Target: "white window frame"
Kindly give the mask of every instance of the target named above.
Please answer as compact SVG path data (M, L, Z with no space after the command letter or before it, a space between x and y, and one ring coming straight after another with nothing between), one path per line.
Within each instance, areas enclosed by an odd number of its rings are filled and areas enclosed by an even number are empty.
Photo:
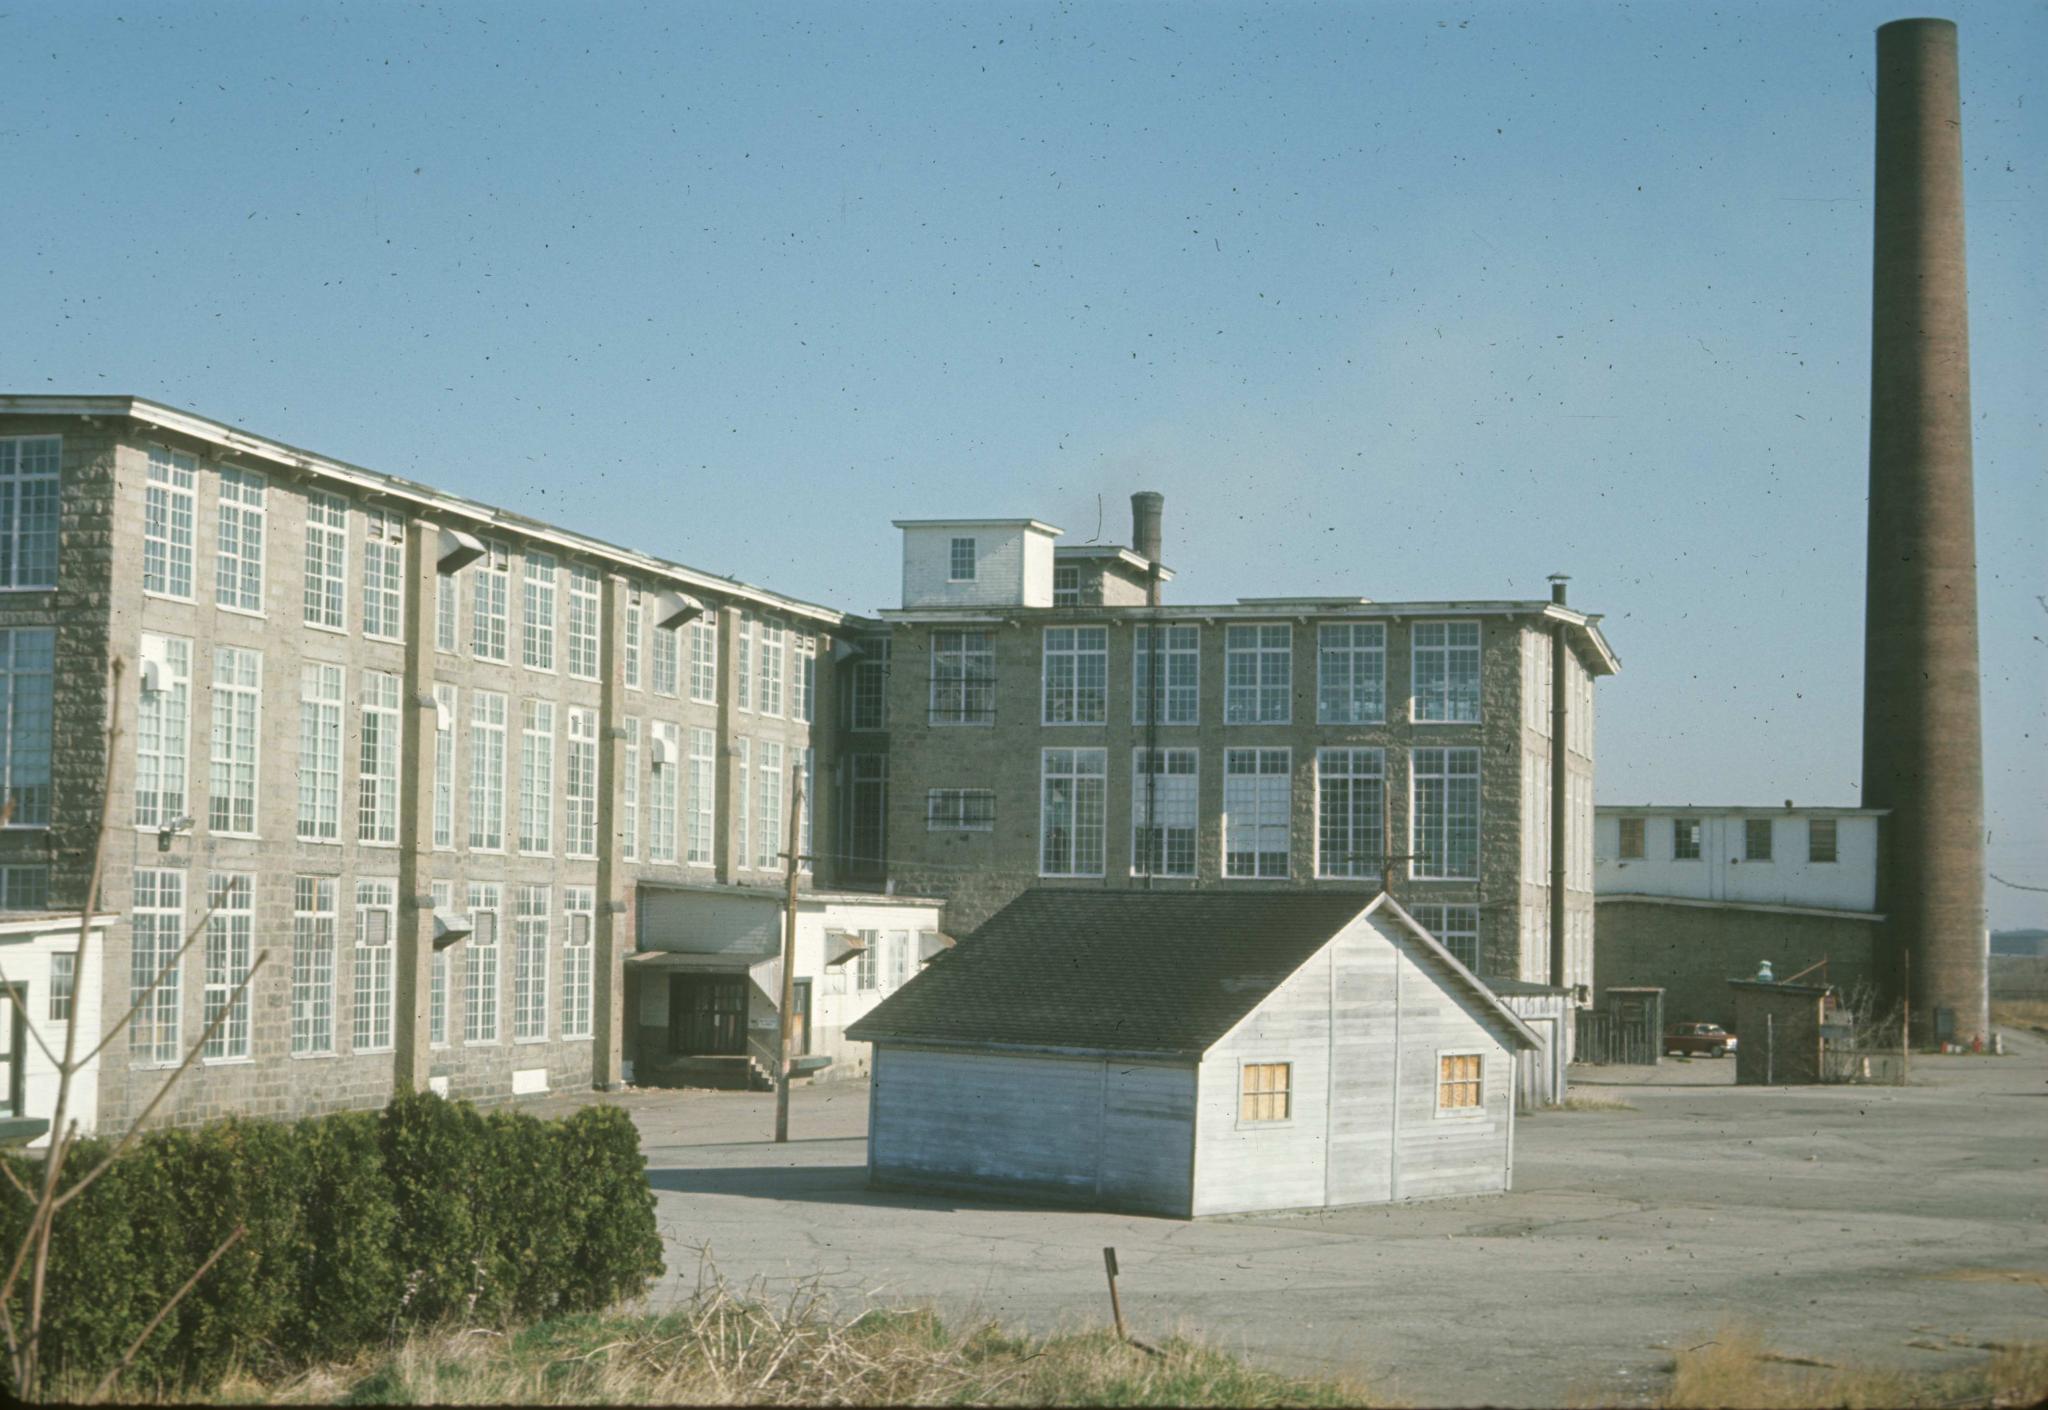
M521 700L520 763L517 851L524 856L552 856L555 759L555 702L528 698Z
M448 1030L451 952L450 947L434 947L430 961L428 1004L428 1034L430 1048L445 1048L449 1045ZM430 889L436 917L455 914L453 882L445 879L432 881Z
M53 793L52 770L54 740L54 662L56 635L54 627L0 627L0 799L13 804L4 825L7 830L41 829L49 825Z
M583 565L571 563L568 570L567 673L572 679L595 680L599 678L601 649L602 580L597 572Z
M689 699L699 703L715 704L717 699L718 661L718 622L716 611L707 611L689 623L690 645L690 662Z
M815 722L817 639L813 635L792 632L792 663L790 675L791 695L790 718L797 723L810 724Z
M642 590L636 586L627 586L624 614L624 639L622 645L624 684L627 689L638 690L643 689L644 609Z
M1436 1049L1433 1104L1434 1118L1441 1120L1462 1120L1481 1119L1486 1116L1487 1084L1487 1055L1484 1050L1465 1047L1453 1047ZM1446 1058L1478 1058L1477 1100L1470 1106L1447 1107L1444 1102L1445 1079L1442 1066ZM1458 1079L1461 1086L1465 1079Z
M553 555L529 548L522 554L521 579L521 665L527 669L550 674L556 674L556 638L559 603L559 564Z
M735 765L735 784L733 802L733 832L732 865L734 869L750 869L751 853L751 793L752 785L751 762L751 740L741 737L733 742Z
M402 678L394 673L366 671L361 673L357 841L367 846L396 846L399 839L400 774L403 748L401 703Z
M401 514L368 506L364 511L364 551L362 557L362 631L366 639L402 641L404 630L406 520Z
M64 1023L70 1020L76 999L77 951L53 951L50 956L50 979L46 1021L52 1023Z
M1320 747L1316 752L1316 849L1315 874L1319 879L1379 880L1386 851L1386 758L1381 746ZM1332 803L1332 785L1342 783L1347 796L1341 803Z
M949 548L949 582L977 582L978 566L978 542L975 537L951 537Z
M739 613L735 625L735 662L734 667L735 709L752 713L752 647L754 635L754 622L744 613Z
M1479 747L1431 746L1411 749L1409 804L1410 830L1409 877L1422 880L1477 880L1481 863L1481 844L1483 759ZM1451 851L1454 795L1453 780L1470 779L1471 865L1468 870L1455 870ZM1441 784L1442 799L1433 805L1426 797L1432 780ZM1434 818L1425 817L1425 809L1436 808ZM1427 835L1434 820L1436 837Z
M137 868L133 874L134 891L131 912L131 970L130 1003L137 1008L127 1031L131 1064L145 1067L169 1067L181 1060L182 959L172 962L185 941L184 918L186 871L164 868Z
M650 672L650 687L655 694L671 697L677 696L680 688L680 634L678 630L664 627L657 624L652 631L650 642L651 665Z
M397 908L396 882L388 879L362 879L356 883L355 934L352 958L351 1052L358 1053L389 1052L394 1048L394 999Z
M877 930L864 929L857 932L862 942L862 947L855 957L855 993L873 993L879 990L879 949L882 934Z
M141 637L143 657L161 663L157 690L141 689L135 732L134 826L150 830L165 828L186 815L189 798L190 721L192 700L192 643L189 639L146 632Z
M541 1044L549 1040L549 959L552 892L547 884L513 886L513 1009L512 1040L514 1044Z
M435 647L436 653L457 654L459 647L460 596L459 591L460 577L458 573L436 572L436 597Z
M1385 722L1386 626L1376 622L1319 623L1317 638L1317 719L1319 724L1380 724Z
M509 662L509 612L510 550L503 542L486 540L484 544L484 555L469 567L471 606L471 655L476 660L504 663Z
M1042 748L1040 769L1039 872L1040 877L1104 877L1106 873L1107 793L1107 748ZM1063 807L1066 814L1067 833L1065 866L1057 866L1053 850L1055 811ZM1054 797L1061 783L1067 786L1065 800ZM1093 853L1084 845L1092 833Z
M1417 724L1472 724L1482 722L1483 630L1478 620L1417 621L1410 627L1411 683L1411 722Z
M267 481L261 473L236 466L221 466L218 472L215 560L216 605L220 610L260 617L264 615L264 554L267 535Z
M501 952L499 924L503 908L502 884L470 882L467 891L472 934L464 944L464 1046L496 1045L500 1040Z
M640 802L642 794L641 767L643 724L641 718L628 716L624 721L624 768L621 783L621 850L626 860L637 861L640 853Z
M339 665L306 661L301 668L298 788L299 796L295 828L297 839L309 842L338 843L340 839L342 764L342 715L345 691L344 670Z
M1171 878L1194 878L1198 871L1200 810L1199 752L1196 748L1173 746L1150 751L1157 758L1148 761L1147 749L1138 746L1131 751L1131 875ZM1147 762L1154 764L1152 798L1161 819L1158 831L1149 825Z
M0 523L6 526L0 537L0 591L45 590L57 587L61 498L62 437L55 436L0 437Z
M931 659L929 721L934 726L994 726L996 691L994 634L986 630L933 631L931 638ZM983 668L983 674L975 674L977 666Z
M594 1037L594 967L595 891L588 886L569 886L563 888L565 928L562 950L562 976L559 1027L562 1041L584 1041Z
M679 726L669 721L655 721L652 726L655 749L649 773L647 848L649 862L660 864L674 864L677 860L678 799L682 772L679 750ZM664 755L673 762L663 764Z
M781 871L784 865L781 849L785 844L782 836L786 799L784 768L785 750L780 741L762 740L757 743L756 770L757 806L755 810L755 867L764 871Z
M1224 642L1225 684L1225 725L1291 724L1292 693L1292 627L1285 623L1240 623L1226 625Z
M322 491L308 491L305 502L305 542L302 620L306 626L319 630L346 633L346 618L349 502L342 496Z
M757 666L756 711L762 716L776 718L783 717L788 631L780 623L764 620L759 625L756 655Z
M1222 875L1229 880L1288 880L1292 869L1292 750L1288 747L1231 746L1224 751L1224 809L1221 829ZM1243 829L1250 829L1252 846L1232 848L1233 841L1246 841ZM1283 846L1277 851L1267 845L1276 832ZM1232 859L1243 856L1252 857L1249 869ZM1280 859L1277 870L1272 869L1275 856Z
M501 853L505 850L506 776L509 722L508 698L504 693L476 690L472 691L468 809L469 825L468 846L474 851Z
M1156 629L1165 634L1158 653L1163 672L1161 727L1199 724L1200 681L1200 627L1191 623L1139 624L1133 630L1132 724L1147 724L1150 699L1151 632Z
M1055 565L1053 572L1053 590L1052 605L1055 609L1081 606L1080 570L1077 564Z
M218 644L214 649L214 670L211 696L210 783L208 794L208 829L215 836L255 837L258 833L261 764L263 660L261 651Z
M692 727L689 734L690 750L689 796L687 800L688 826L686 861L689 865L708 866L713 864L716 832L715 815L716 765L714 732L707 728Z
M564 781L564 856L573 859L593 859L598 853L597 791L598 761L598 715L596 710L570 707L567 712L566 732L567 736Z
M195 601L196 526L197 522L197 457L153 445L148 451L144 523L142 589L145 596L185 602Z
M336 1053L337 1002L336 957L338 942L337 877L300 875L294 878L294 916L290 1005L290 1055L295 1058L331 1057Z
M455 846L455 767L459 702L458 688L452 684L436 683L433 691L436 709L436 723L434 753L434 787L431 824L431 846L436 851L452 851Z
M1044 629L1042 639L1042 724L1049 726L1089 726L1105 724L1108 717L1108 634L1106 626L1053 626Z

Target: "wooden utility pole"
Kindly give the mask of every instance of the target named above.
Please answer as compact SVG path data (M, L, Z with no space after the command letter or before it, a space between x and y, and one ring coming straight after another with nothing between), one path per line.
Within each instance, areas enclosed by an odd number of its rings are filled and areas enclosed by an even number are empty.
M775 1143L786 1143L788 1138L789 1083L793 1064L794 974L796 951L800 828L804 795L804 770L800 767L793 771L793 784L786 861L786 890L780 1002L780 1035L776 1093Z

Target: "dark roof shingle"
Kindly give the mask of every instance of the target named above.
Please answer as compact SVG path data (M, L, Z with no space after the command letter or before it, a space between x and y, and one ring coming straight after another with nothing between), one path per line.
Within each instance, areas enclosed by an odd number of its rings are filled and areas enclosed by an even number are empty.
M1372 902L1368 892L1115 892L1040 888L1027 891L846 1031L856 1041L883 1039L1190 1055L1204 1052Z

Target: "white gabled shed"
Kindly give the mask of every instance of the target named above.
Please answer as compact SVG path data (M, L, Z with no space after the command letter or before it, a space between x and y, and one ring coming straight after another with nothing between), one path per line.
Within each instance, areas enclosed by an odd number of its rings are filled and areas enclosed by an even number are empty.
M868 1159L874 1184L1052 1200L1186 1217L1492 1192L1511 1186L1515 1055L1538 1045L1532 1032L1390 897L1348 893L1119 893L1041 889L1028 892L848 1031L874 1048Z

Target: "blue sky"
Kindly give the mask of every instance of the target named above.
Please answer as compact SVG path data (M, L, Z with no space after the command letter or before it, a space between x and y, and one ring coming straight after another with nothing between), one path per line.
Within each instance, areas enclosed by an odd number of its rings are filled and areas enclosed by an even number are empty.
M140 394L842 608L889 606L897 589L896 515L1036 514L1083 538L1127 536L1130 490L1162 489L1180 601L1327 591L1385 598L1543 596L1547 572L1570 571L1574 604L1602 612L1625 673L1602 688L1599 795L1604 802L1853 802L1858 794L1874 27L1911 11L1873 4L634 6L13 3L0 18L0 164L13 196L0 239L0 389ZM2048 386L2044 374L2048 8L2012 3L1947 6L1961 25L1991 870L2048 887ZM2048 897L1991 884L1994 924L2048 924Z

